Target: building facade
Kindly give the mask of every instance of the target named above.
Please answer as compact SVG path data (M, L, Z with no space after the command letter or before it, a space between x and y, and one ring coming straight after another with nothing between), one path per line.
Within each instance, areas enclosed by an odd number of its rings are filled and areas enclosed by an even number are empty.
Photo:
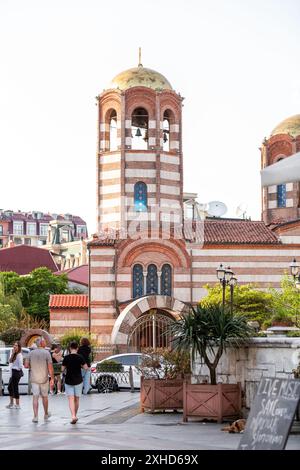
M89 255L89 285L88 306L82 309L76 325L76 315L72 317L72 327L81 327L92 333L107 355L114 351L137 351L144 347L167 346L170 339L166 333L170 324L189 308L190 304L196 304L206 293L205 285L214 285L217 281L216 270L220 264L231 266L241 284L253 283L261 290L271 286L279 289L282 276L288 269L291 258L300 257L300 243L296 240L283 242L277 233L263 221L216 218L201 220L193 202L196 194L183 194L182 111L182 97L172 87L169 81L159 73L139 64L136 68L130 69L116 76L107 90L98 96L98 131L96 165L97 177L97 211L98 233L88 245ZM59 316L59 305L66 301L52 297L51 302L56 305L51 309L51 333L57 335L66 327L65 318ZM270 212L264 211L264 218L272 216Z
M274 226L286 222L298 220L300 216L300 189L299 182L291 182L262 188L262 220L268 225ZM261 168L263 169L300 151L300 114L286 119L273 129L269 138L263 141L261 149Z
M57 243L69 242L79 240L82 238L87 238L87 229L86 222L79 217L68 214L61 215L57 214L47 214L35 211L31 212L23 212L21 211L15 212L11 210L0 210L0 248L4 248L10 246L23 244L33 246L53 245Z

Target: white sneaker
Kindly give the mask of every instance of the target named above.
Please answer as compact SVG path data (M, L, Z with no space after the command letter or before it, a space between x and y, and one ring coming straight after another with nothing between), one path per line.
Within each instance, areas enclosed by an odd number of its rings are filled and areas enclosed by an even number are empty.
M12 409L14 408L14 405L12 404L10 404L5 406L7 407L5 408Z
M32 422L34 423L38 423L38 417L33 417Z
M47 421L51 416L51 414L52 413L48 412L49 413L44 415L44 420Z
M14 405L14 409L21 409L20 405Z
M62 394L62 392L58 391L57 394L58 395Z

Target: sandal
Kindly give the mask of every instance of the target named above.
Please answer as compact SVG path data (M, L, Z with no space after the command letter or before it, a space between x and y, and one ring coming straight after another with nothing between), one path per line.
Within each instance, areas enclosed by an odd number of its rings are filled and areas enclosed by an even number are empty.
M78 420L78 418L75 418L71 420L70 424L76 424Z

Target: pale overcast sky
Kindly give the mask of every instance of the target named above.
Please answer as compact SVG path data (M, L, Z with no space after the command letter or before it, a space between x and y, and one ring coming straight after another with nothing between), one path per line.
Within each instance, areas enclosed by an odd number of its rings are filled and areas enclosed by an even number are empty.
M36 210L78 214L87 221L90 233L96 229L95 166L96 136L96 115L95 98L119 71L136 66L138 61L138 47L142 46L142 62L145 67L153 68L166 76L176 91L185 97L183 110L184 186L186 191L198 192L200 203L218 199L228 204L228 216L235 216L235 209L242 201L248 205L248 214L254 219L260 219L260 143L282 119L300 112L300 0L113 0L0 0L0 145L1 167L0 207L4 209Z

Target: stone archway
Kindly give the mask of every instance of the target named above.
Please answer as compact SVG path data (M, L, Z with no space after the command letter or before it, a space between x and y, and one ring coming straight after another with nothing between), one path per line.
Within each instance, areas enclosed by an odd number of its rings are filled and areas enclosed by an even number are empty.
M30 329L25 331L20 340L22 347L30 347L38 337L42 337L45 339L47 347L51 347L52 342L52 338L50 334L46 331L41 329Z
M152 309L163 310L170 314L176 321L181 313L187 312L189 308L188 305L172 297L159 295L148 295L135 300L126 307L119 316L115 323L111 337L111 341L113 345L127 347L129 336L135 323L143 314Z

